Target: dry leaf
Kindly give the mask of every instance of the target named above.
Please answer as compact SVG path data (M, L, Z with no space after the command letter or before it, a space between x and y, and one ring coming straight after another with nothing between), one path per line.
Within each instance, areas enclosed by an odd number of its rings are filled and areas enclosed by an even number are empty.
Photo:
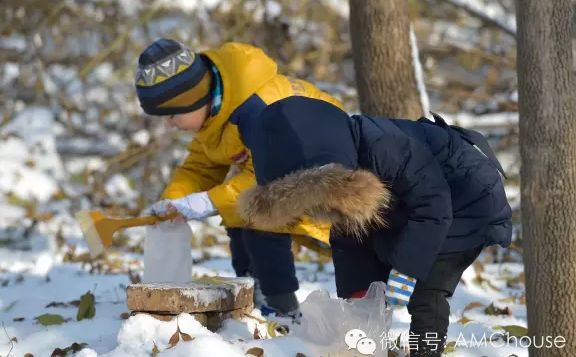
M16 322L21 322L25 320L25 318L21 317L17 318L13 318L13 321Z
M520 338L521 338L528 335L528 331L526 327L515 325L508 325L504 326L494 326L493 329L502 329L507 332L509 336Z
M256 326L253 334L253 338L257 340L262 338L260 334L257 326Z
M155 343L154 341L153 344L154 345L151 353L151 357L154 357L160 352L156 344Z
M170 348L176 345L179 341L179 334L177 330L171 337L169 341Z
M485 304L478 302L471 302L464 308L464 312L465 311L480 307L484 307L485 305Z
M272 338L277 337L277 333L276 329L277 323L273 322L271 322L267 324L267 329L268 335Z
M302 353L298 352L296 355L296 357L308 357Z
M81 296L79 305L77 313L77 320L79 321L83 319L92 319L95 315L95 299L93 294L89 291Z
M36 317L37 322L43 325L44 326L57 325L65 323L66 321L62 316L55 314L43 314L43 315Z
M503 315L512 316L512 312L511 311L508 307L503 308L498 308L493 305L493 303L492 303L487 307L486 307L484 311L487 315L496 316Z
M454 352L456 347L456 341L452 341L448 343L445 348L444 353L447 354Z
M524 293L520 298L519 304L524 305L526 305L526 294Z
M474 320L472 320L464 316L457 322L463 325L465 325L470 322Z
M124 320L129 318L130 317L130 313L126 312L125 312L121 314L120 317L121 319L125 319Z
M185 333L182 333L181 331L181 336L183 341L191 341L195 339L195 337L191 337L189 334Z
M28 353L27 353L23 356L26 357L34 357L32 354Z
M251 348L247 351L246 351L245 355L250 355L248 354L258 357L263 357L264 355L264 351L262 348L256 347L252 347L254 348Z
M57 348L52 352L51 357L66 357L66 353L61 349L59 348Z
M504 298L497 300L500 302L505 302L512 303L516 302L517 298L513 296L511 297Z
M70 347L70 349L74 352L78 352L85 348L87 345L86 343L78 343L74 342Z
M66 307L69 305L63 302L51 302L45 306L45 308L49 308L54 307L58 308L61 307Z
M74 300L72 301L71 301L67 304L77 307L81 306L80 305L80 301L78 300Z
M18 343L18 341L17 337L13 337L12 339L11 337L11 341Z

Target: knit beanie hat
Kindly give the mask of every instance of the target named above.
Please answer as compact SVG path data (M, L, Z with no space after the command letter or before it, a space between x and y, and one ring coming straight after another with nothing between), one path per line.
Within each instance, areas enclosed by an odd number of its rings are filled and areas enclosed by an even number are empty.
M201 108L209 102L211 96L212 74L207 64L203 58L182 44L169 39L159 39L147 47L139 56L135 84L138 98L143 111L150 115L172 115L191 112Z

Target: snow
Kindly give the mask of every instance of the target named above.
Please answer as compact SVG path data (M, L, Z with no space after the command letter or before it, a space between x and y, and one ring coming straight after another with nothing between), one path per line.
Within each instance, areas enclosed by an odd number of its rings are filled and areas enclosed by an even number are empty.
M426 117L428 114L430 105L428 95L425 84L425 80L421 62L419 58L419 53L416 36L414 32L412 25L410 31L410 38L412 53L412 61L415 73L415 77L417 82L417 87L419 91L420 95L422 109L423 111L422 116Z

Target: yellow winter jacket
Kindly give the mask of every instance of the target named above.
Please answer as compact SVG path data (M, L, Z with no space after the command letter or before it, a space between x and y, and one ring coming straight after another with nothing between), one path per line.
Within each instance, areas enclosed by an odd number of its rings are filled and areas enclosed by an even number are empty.
M237 214L236 205L239 194L256 183L250 152L244 144L239 132L242 121L257 115L267 105L288 96L299 95L324 100L343 108L342 103L310 83L303 80L289 78L277 73L277 64L260 49L246 44L236 43L226 43L219 48L206 51L201 53L209 58L217 67L221 75L223 94L221 107L217 115L208 119L188 147L189 153L183 164L176 168L172 179L163 193L162 198L176 199L197 192L207 191L223 220L223 225L230 227L243 227L247 224ZM328 244L330 226L311 222L305 218L300 225L289 230L279 230L275 232L309 236ZM231 165L235 165L242 171L224 182ZM297 240L302 242L302 236Z

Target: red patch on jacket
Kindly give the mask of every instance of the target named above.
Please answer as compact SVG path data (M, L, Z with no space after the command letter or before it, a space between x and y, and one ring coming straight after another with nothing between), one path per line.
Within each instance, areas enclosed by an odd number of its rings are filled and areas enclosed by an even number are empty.
M246 150L245 148L242 152L231 157L231 160L236 164L240 164L244 162L248 159L249 155L247 148Z

